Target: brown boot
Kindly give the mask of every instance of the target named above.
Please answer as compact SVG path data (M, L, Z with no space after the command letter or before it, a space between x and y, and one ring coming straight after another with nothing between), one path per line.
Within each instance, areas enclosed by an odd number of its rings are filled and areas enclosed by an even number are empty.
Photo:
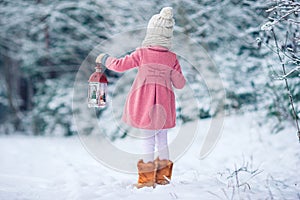
M165 185L170 183L169 182L171 179L172 174L173 162L169 160L161 160L158 158L155 160L156 164L156 169L157 167L156 176L156 183L161 185Z
M137 163L139 177L138 179L138 183L134 185L138 188L141 188L146 186L149 187L155 187L156 168L156 167L154 162L152 162L144 163L143 160L139 160L138 165Z

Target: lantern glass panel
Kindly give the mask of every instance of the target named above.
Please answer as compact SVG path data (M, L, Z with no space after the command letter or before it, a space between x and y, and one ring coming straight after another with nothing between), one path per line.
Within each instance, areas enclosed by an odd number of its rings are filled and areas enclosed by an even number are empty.
M91 82L89 83L88 96L88 107L103 107L106 105L107 91L107 83Z

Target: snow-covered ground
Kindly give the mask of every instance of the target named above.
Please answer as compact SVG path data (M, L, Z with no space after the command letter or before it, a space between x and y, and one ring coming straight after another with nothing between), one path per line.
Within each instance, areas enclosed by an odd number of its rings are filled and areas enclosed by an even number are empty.
M111 200L118 199L165 199L250 199L300 199L300 148L293 128L288 128L276 135L270 135L267 125L260 127L257 122L260 118L259 114L253 113L245 115L226 117L222 136L216 147L210 155L204 159L199 160L199 152L205 133L200 132L190 149L178 160L174 164L172 184L165 186L158 186L154 189L150 188L137 189L131 186L137 179L137 175L120 173L101 165L85 150L78 137L63 138L59 137L36 137L14 136L0 136L0 199L6 200L17 199L73 199L107 199ZM211 120L201 120L200 125L205 131ZM126 139L117 142L123 146L130 145L130 139Z

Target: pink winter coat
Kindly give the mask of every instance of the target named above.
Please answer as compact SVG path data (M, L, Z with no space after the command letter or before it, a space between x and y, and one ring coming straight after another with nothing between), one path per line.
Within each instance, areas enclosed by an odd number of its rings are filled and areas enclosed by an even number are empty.
M176 117L175 98L173 87L180 89L184 87L186 81L182 73L181 68L175 53L171 52L167 49L159 46L150 46L152 47L138 48L131 54L119 59L111 57L108 57L105 64L108 69L118 72L122 72L131 68L138 67L138 72L131 89L127 97L123 113L122 120L126 123L137 128L155 130L171 128L175 126Z

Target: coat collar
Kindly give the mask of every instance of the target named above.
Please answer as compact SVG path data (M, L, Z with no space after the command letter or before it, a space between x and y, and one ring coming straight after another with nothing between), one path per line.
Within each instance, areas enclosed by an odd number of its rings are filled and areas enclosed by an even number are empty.
M159 46L148 46L147 48L151 50L158 51L166 52L170 50L169 49L165 47Z

